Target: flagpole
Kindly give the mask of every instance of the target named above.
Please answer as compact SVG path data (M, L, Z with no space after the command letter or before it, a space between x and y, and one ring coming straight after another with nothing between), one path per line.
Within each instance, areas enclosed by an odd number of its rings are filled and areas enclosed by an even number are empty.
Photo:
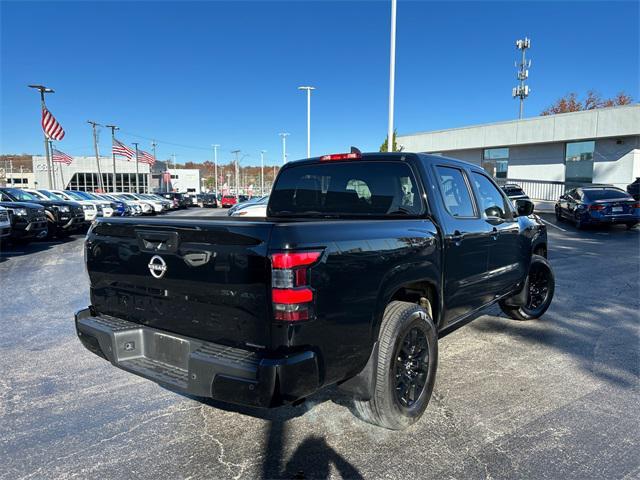
M92 125L93 131L93 137L95 153L96 162L97 166L98 178L98 188L104 193L104 188L100 166L99 157L99 153L97 137L97 133L96 126L102 126L96 122L92 121L87 122Z
M137 142L135 143L131 143L135 146L135 150L136 170L136 193L139 193L139 172L138 153L138 143Z
M152 148L154 163L153 165L149 164L148 184L147 193L151 193L151 189L152 175L152 168L155 164L156 158L156 149L157 143L154 141L152 141L152 145L151 143Z
M115 137L115 130L119 130L119 127L118 127L114 125L106 125L106 127L111 129L112 137L112 153L113 173L112 188L112 192L116 192L117 173L116 170L116 156L114 151L113 148Z
M62 187L61 189L64 190L66 189L65 180L64 182L63 168L60 164L59 166L60 170L60 175ZM49 140L52 160L52 164L54 163L53 158L54 154L54 150L53 141Z
M50 153L48 139L47 135L43 132L45 148L45 152L47 168L49 174L48 177L49 184L49 188L54 188L53 177L54 174L53 169L53 164ZM46 107L45 100L45 92L43 88L40 89L41 101L41 107L43 111Z

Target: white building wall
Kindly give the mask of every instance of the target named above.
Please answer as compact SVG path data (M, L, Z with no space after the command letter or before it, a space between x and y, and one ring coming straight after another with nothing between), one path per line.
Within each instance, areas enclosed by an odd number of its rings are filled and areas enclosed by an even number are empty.
M76 173L97 173L98 169L95 157L73 157L73 162L69 165L58 163L54 163L54 179L56 188L61 188L63 179L66 186ZM47 167L47 163L44 156L32 156L34 179L39 188L53 188L49 182L49 172ZM125 173L136 173L136 162L116 159L116 171L118 174ZM111 156L98 158L102 175L109 174L108 181L113 173L113 161ZM147 174L150 172L149 165L144 163L138 163L138 171L140 175Z
M520 179L563 182L565 179L564 150L564 144L560 143L554 143L550 144L544 144L514 147L510 147L509 152L509 160L507 177L510 179Z
M171 181L174 191L182 193L193 192L200 193L201 184L200 183L200 170L196 169L170 169L168 170L172 177Z

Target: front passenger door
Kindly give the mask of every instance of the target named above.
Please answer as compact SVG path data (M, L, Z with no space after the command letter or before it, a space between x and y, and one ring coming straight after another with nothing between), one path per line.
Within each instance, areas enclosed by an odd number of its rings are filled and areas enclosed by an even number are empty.
M487 275L485 280L487 292L492 293L494 297L509 293L525 277L528 255L527 246L520 234L520 227L509 200L495 184L485 174L472 170L471 177L483 220L491 231L489 245L489 257Z

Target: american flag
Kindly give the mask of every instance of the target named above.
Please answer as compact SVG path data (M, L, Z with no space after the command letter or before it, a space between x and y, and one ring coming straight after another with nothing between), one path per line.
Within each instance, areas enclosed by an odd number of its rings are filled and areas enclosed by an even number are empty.
M113 154L116 156L121 156L126 157L129 161L135 157L135 151L124 144L118 140L114 138L112 148Z
M138 156L139 162L143 163L147 163L152 166L153 165L154 165L156 161L155 157L147 152L140 150L138 152Z
M53 115L49 112L47 108L42 108L42 120L41 122L43 130L47 138L58 141L63 139L65 132L61 126L57 121Z
M54 148L52 151L52 162L63 163L69 166L72 162L74 158L65 153L61 151Z

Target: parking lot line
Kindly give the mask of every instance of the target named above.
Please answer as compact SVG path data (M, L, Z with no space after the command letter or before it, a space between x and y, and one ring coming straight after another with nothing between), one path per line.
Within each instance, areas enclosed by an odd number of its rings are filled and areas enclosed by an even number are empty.
M560 227L551 222L548 221L542 218L541 218L544 223L548 225L552 226L557 229L564 232L567 232L567 230Z

